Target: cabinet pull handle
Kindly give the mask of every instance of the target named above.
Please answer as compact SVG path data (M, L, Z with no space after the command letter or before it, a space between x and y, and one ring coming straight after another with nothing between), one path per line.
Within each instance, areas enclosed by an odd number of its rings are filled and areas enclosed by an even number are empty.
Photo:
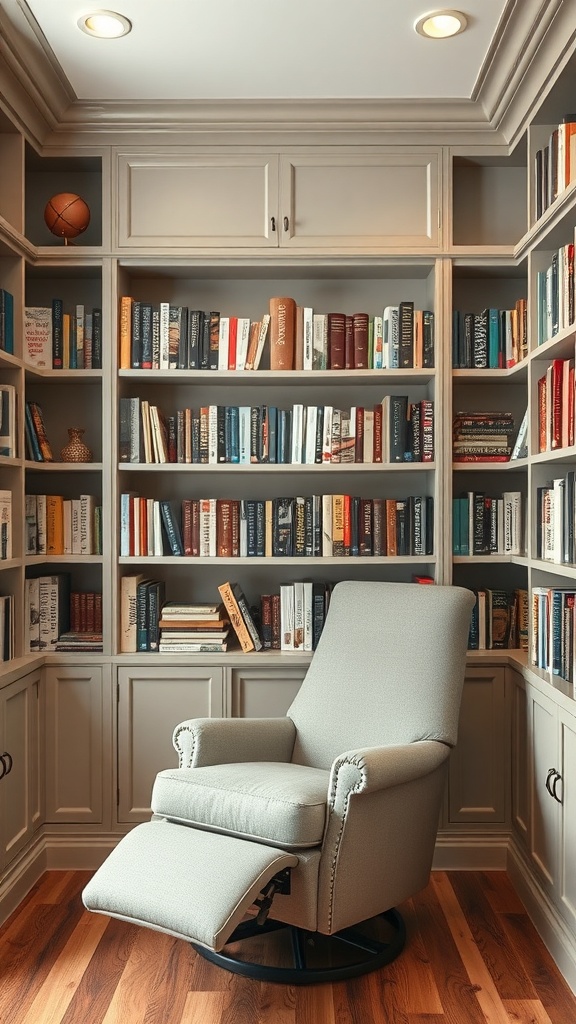
M0 780L3 778L6 773L7 769L6 768L6 764L4 760L4 756L0 754L0 762L1 766L0 773Z
M0 775L0 780L5 775L9 774L12 769L13 765L13 761L12 756L8 752L4 752L0 757L0 761L2 762L3 769Z
M276 230L276 219L273 215L271 218L271 228L272 232L275 232Z
M556 788L559 782L562 782L562 778L559 772L555 771L554 775L554 779L551 785L551 794L558 803L562 804L562 798L556 793Z
M284 216L283 221L284 231L288 231L289 227L289 218L286 216Z
M552 789L552 777L556 774L556 770L553 768L549 768L548 772L545 785L549 795L554 796Z

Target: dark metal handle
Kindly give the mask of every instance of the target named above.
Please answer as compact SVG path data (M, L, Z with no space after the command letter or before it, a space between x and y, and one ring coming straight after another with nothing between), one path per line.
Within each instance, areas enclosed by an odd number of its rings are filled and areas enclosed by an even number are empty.
M553 796L552 785L552 779L557 773L554 768L549 768L548 772L545 785L547 790L551 796Z
M13 761L12 757L8 752L4 752L0 757L0 761L2 762L3 769L0 775L0 779L9 774L12 769L13 765Z
M275 232L276 230L276 219L273 215L271 218L271 228L272 232Z
M554 779L551 785L551 794L558 803L562 804L562 798L556 793L556 788L559 782L562 782L562 778L559 772L556 771Z
M288 231L289 227L289 219L286 215L283 219L283 221L284 231Z

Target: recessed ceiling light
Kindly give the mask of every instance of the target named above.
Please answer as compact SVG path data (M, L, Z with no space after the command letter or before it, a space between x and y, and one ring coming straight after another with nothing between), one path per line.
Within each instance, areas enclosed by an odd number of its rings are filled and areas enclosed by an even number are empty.
M424 15L415 22L414 27L416 32L428 38L439 39L451 37L464 31L467 26L467 19L465 15L458 11L445 9Z
M130 21L122 15L109 11L98 10L91 13L80 18L77 23L80 29L89 35L99 38L117 38L127 34L131 31L132 25Z

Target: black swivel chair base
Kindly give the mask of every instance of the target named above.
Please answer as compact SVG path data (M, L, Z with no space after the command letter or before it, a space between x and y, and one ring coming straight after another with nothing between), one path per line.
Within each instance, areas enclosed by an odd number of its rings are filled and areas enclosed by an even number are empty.
M329 937L271 920L260 925L254 920L242 922L230 937L228 945L283 929L289 932L293 966L268 965L243 959L224 951L216 952L192 943L194 950L208 961L231 972L262 981L291 985L302 985L341 981L368 973L392 962L401 952L405 943L406 933L403 919L396 909L391 909L364 925L385 921L390 936L385 941L373 933L375 929L363 931L363 925L345 929Z

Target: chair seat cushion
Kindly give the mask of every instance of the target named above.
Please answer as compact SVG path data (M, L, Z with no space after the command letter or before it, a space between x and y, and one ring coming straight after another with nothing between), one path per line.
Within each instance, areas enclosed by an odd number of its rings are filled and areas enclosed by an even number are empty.
M321 843L325 826L329 771L290 763L268 762L243 762L192 768L165 770L156 775L152 796L152 810L157 815L242 837L260 840L270 844L291 848L316 846Z

